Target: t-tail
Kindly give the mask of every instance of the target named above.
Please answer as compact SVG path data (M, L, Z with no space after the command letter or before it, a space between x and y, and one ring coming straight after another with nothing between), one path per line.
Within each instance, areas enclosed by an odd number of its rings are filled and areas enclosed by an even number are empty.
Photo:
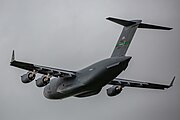
M141 24L142 20L135 20L129 21L115 18L109 17L106 19L116 23L124 26L124 27L120 36L113 52L111 56L112 57L116 57L125 56L125 55L130 44L135 33L138 27L139 28L156 29L163 30L171 30L172 28L160 26L148 24L142 23Z

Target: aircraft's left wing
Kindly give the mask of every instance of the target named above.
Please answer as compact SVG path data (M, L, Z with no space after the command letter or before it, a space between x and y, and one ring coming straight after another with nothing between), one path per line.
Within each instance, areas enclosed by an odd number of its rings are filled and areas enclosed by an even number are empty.
M170 84L170 85L157 84L155 83L143 82L131 80L124 79L116 78L108 83L111 85L119 85L123 87L136 87L143 88L158 89L162 89L162 90L166 88L170 88L172 86L175 79L175 77L174 77Z
M12 66L20 68L26 70L30 71L34 71L38 73L46 75L48 74L55 77L74 77L76 76L76 72L74 71L72 71L60 69L49 67L37 65L30 63L18 61L15 60L14 52L13 50L12 58L10 64Z

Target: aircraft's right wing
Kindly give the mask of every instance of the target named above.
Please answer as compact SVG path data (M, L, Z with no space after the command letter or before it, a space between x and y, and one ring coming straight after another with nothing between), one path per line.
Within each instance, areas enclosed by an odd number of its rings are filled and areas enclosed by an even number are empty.
M35 69L35 72L46 75L49 74L52 76L57 77L74 77L76 76L76 72L75 71L71 71L67 70L54 68L50 67L42 66L30 63L19 61L15 60L15 57L14 52L13 50L12 58L10 64L12 66L26 70L30 71L34 71Z
M116 78L108 83L108 84L113 85L119 85L123 87L136 87L143 88L158 89L162 89L162 90L166 88L170 88L172 86L175 79L175 77L174 77L170 84L170 85L157 84L155 83L143 82L131 80L124 79Z

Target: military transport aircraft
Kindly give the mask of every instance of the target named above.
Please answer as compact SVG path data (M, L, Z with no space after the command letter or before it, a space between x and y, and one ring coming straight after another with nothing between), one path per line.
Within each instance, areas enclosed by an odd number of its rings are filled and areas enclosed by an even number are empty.
M16 67L27 70L28 72L20 77L23 83L29 83L35 79L37 73L42 74L42 77L36 79L36 83L37 87L44 87L44 91L43 93L46 98L51 99L61 99L66 98L71 96L78 97L86 97L98 94L105 85L113 85L107 89L107 96L116 96L122 91L124 87L134 87L143 88L158 89L162 89L168 88L172 86L175 79L175 76L170 84L171 85L166 85L146 82L142 82L138 81L116 78L119 74L127 68L128 64L132 57L125 55L128 48L131 42L135 32L137 28L157 29L164 30L171 30L172 28L165 27L154 25L142 23L142 20L134 20L130 21L109 17L106 19L111 21L124 26L124 27L113 52L110 58L108 58L95 63L85 68L78 71L72 71L49 67L19 61L15 60L14 50L12 54L12 59L9 65Z

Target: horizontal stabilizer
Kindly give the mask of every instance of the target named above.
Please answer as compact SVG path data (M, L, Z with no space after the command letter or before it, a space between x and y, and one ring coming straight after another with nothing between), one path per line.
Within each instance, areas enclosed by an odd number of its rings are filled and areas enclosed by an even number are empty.
M126 26L124 27L130 26L136 23L136 22L129 21L115 18L110 17L106 18L106 19L121 25Z
M107 18L106 19L116 23L122 25L126 27L133 25L137 23L136 20L129 21L127 20L118 19L116 18L109 17ZM153 29L166 30L170 30L173 28L165 27L156 25L141 23L139 23L138 28L142 28Z
M142 23L137 27L140 28L145 28L150 29L154 29L167 30L171 30L172 28L160 26L147 24L143 23Z

